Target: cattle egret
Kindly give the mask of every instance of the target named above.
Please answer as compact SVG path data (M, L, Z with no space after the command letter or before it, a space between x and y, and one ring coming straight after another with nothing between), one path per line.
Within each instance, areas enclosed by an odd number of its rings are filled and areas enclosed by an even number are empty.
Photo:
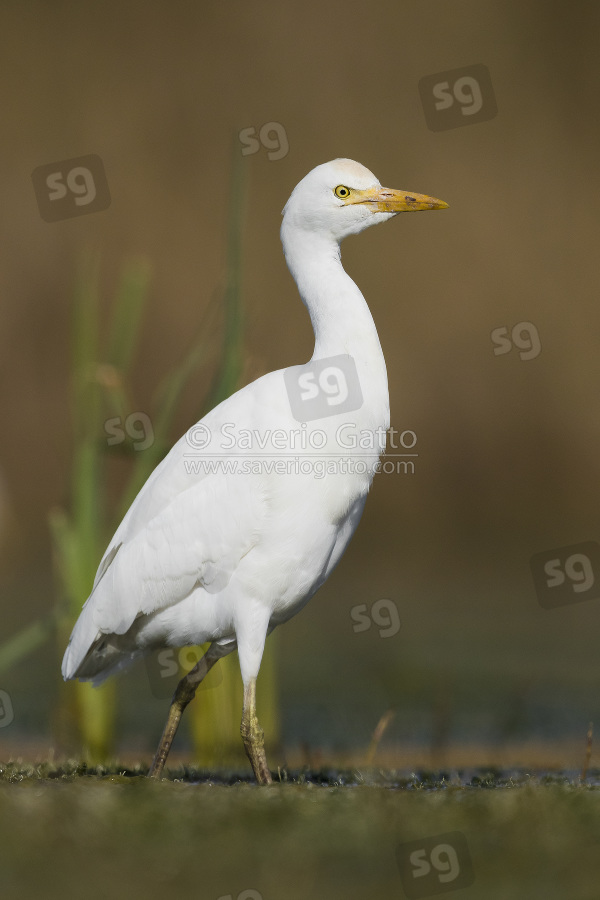
M315 348L310 363L266 374L222 402L186 433L153 472L126 514L99 565L92 591L75 625L62 663L63 678L100 681L153 649L211 643L204 656L178 684L150 775L160 777L182 714L203 678L217 661L237 648L244 687L241 736L258 783L271 783L262 730L256 715L256 683L266 637L303 607L333 571L357 526L383 449L390 420L386 367L376 328L363 295L342 267L339 245L342 239L403 212L447 208L447 203L428 196L384 188L370 171L350 159L337 159L314 168L294 189L283 211L281 238L286 261L309 313L315 335Z

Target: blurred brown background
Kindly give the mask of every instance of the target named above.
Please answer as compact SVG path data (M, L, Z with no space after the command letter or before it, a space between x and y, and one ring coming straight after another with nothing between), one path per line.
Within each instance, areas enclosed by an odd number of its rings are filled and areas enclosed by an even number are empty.
M223 287L232 140L240 131L276 121L284 130L290 152L271 160L265 147L244 157L247 179L243 282L247 381L265 371L306 361L313 350L310 324L285 265L278 236L281 209L295 184L315 165L343 155L370 167L384 185L433 194L451 205L442 215L406 216L345 242L344 265L363 290L377 323L388 366L393 426L418 434L416 473L377 477L359 530L344 561L316 598L279 636L284 741L339 748L365 744L384 709L399 706L386 739L390 743L580 739L598 712L598 599L544 610L536 598L528 560L534 553L600 539L599 478L600 309L597 298L599 25L599 5L483 0L309 3L2 3L0 24L2 213L0 217L2 564L0 579L3 640L50 609L54 594L46 516L50 507L67 502L70 447L68 360L71 297L77 263L86 246L101 250L103 294L108 305L124 260L142 254L153 263L152 288L136 364L135 409L144 411L161 376L186 349L212 295ZM39 215L30 175L37 166L91 153L101 156L113 199L109 210L48 224ZM427 126L418 88L421 78L476 64L488 67L498 108L495 118L434 133ZM0 738L12 742L49 735L59 653L51 644L3 677L16 717ZM151 749L166 709L149 695L142 668L121 680L121 738ZM532 322L542 345L536 359L494 354L493 329ZM383 639L377 626L355 633L352 608L382 598L395 602L401 625L397 634ZM189 390L172 439L193 421L198 399Z

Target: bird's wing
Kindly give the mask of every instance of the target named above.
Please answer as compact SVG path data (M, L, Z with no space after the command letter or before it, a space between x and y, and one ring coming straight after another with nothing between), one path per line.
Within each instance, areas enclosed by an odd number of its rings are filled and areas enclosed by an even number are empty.
M209 476L193 487L177 496L129 541L122 545L94 591L95 620L100 632L122 634L128 630L136 617L170 606L184 598L199 584L212 594L218 592L226 586L239 562L258 541L261 523L266 513L266 496L260 494L258 480L255 480L256 491L247 491L248 483L218 474Z
M267 496L261 492L259 479L254 480L255 490L248 491L248 481L217 474L209 476L177 496L131 538L114 549L74 628L63 664L64 677L73 677L90 648L102 634L123 634L129 630L136 618L170 606L187 597L197 585L210 592L218 592L226 586L240 561L257 544L268 507Z
M71 678L100 634L124 634L138 617L172 605L186 597L198 585L215 594L225 587L240 561L258 541L269 509L268 494L264 480L260 476L238 477L223 472L189 471L184 463L191 446L184 436L154 471L137 496L114 536L100 564L92 591L75 626L63 662L63 675ZM216 434L223 422L238 421L243 416L255 421L278 413L263 402L274 395L263 380L272 383L279 373L271 373L224 401L203 420Z
M284 370L279 370L265 375L241 389L218 405L190 430L203 426L215 436L215 440L201 453L197 452L184 434L168 454L156 467L140 490L116 531L99 565L94 582L94 589L104 576L122 546L129 542L180 495L187 492L205 480L214 478L207 470L197 469L191 472L185 465L186 458L202 456L212 459L212 452L223 455L217 439L224 424L235 423L241 427L245 421L252 424L255 429L272 429L272 422L284 421L289 414L289 405L283 379Z

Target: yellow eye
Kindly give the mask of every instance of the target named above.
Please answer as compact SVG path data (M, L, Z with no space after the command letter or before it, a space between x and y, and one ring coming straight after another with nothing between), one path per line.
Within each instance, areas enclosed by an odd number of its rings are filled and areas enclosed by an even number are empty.
M339 198L344 199L348 197L350 193L350 189L343 185L338 185L334 190L335 195Z

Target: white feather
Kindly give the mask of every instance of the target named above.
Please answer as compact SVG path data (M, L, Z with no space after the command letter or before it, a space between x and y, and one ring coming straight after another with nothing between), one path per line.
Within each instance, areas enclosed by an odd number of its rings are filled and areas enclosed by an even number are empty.
M225 400L201 421L211 435L209 445L197 450L193 445L198 425L179 441L152 474L123 519L100 564L93 589L74 628L62 666L63 677L101 680L151 648L215 641L228 648L238 646L244 682L258 673L265 637L272 628L294 615L319 588L340 558L359 521L376 462L384 446L389 417L386 369L375 326L362 294L340 266L339 240L393 214L345 209L331 199L334 186L350 182L359 190L379 185L372 173L352 161L338 160L315 169L295 188L285 209L281 232L286 259L310 314L316 338L314 361L345 354L354 360L362 394L361 408L306 423L305 429L293 416L283 370L266 375ZM340 447L340 425L373 435L373 451L361 456L366 471L350 473L342 470L316 477L314 472L283 474L268 470L268 460L255 448L245 455L257 464L249 474L200 471L202 463L224 461L223 432L239 434L244 430L262 436L273 431L311 435L318 429L326 438L321 449L286 450L280 459L314 462L315 455L332 463L356 458L357 452ZM244 462L243 456L229 455L230 461Z

